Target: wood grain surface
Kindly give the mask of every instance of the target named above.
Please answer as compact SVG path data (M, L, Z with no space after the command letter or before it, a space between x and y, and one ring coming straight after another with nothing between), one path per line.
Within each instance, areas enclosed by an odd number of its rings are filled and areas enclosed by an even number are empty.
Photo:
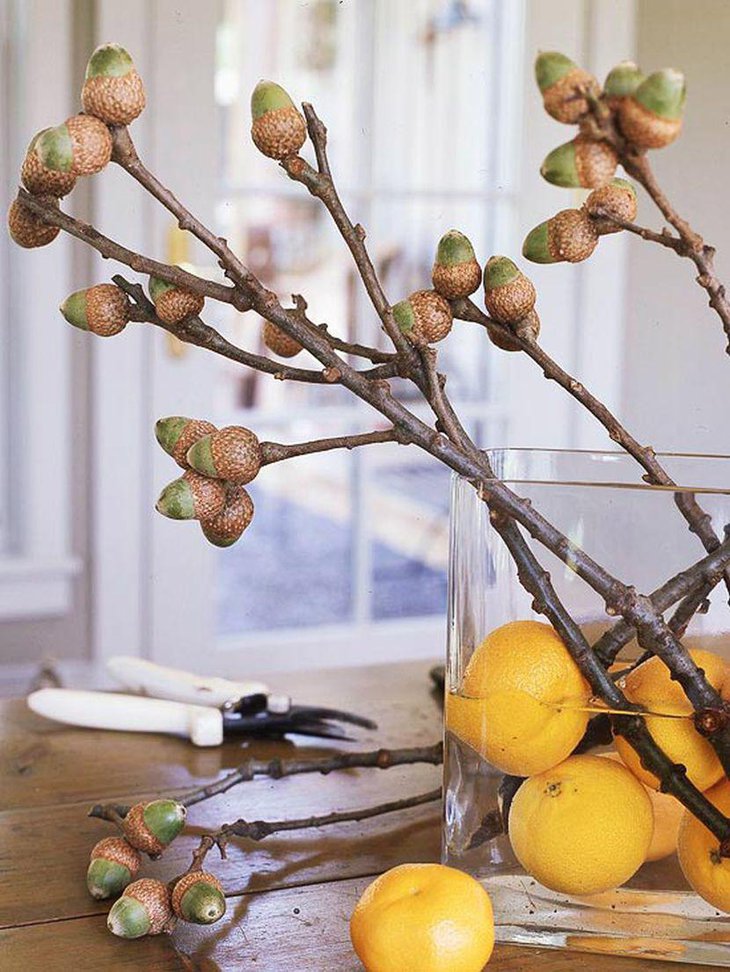
M321 754L328 746L294 746L287 742L227 743L218 749L202 750L180 740L153 736L71 729L43 720L29 712L21 699L0 704L0 971L5 972L128 970L221 972L250 968L259 972L348 972L362 969L349 944L348 921L355 901L372 876L400 862L439 859L439 808L434 805L368 821L271 837L261 843L232 845L228 861L210 860L229 897L227 916L217 925L206 930L182 923L173 935L132 942L117 941L105 929L106 904L91 900L83 883L90 849L96 841L112 832L109 825L85 816L90 804L99 799L129 802L163 792L178 793L223 774L249 756ZM437 786L441 770L433 767L403 767L386 771L360 770L274 781L256 780L191 809L188 829L159 862L143 864L143 873L168 879L187 867L196 832L240 816L255 818L296 816L366 806ZM421 745L435 741L441 733L441 708L430 690L427 664L411 663L377 668L347 669L269 679L275 689L294 692L298 700L346 707L377 719L378 731L361 733L347 748L367 749L383 745ZM661 972L679 968L676 964L498 945L488 969L545 972Z

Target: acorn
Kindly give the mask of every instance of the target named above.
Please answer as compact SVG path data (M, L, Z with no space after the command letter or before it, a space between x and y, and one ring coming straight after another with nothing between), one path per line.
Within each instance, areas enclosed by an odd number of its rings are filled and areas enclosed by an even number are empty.
M254 510L254 506L250 496L243 486L228 485L225 507L218 515L206 520L200 521L202 531L207 540L214 545L222 548L229 547L237 541L252 521Z
M120 333L129 321L130 303L126 294L116 284L100 284L71 294L60 307L61 313L68 322L79 329L89 331L99 336L108 337Z
M190 467L205 476L229 481L238 485L243 485L252 481L258 473L261 465L261 448L257 435L247 428L235 426L229 426L203 436L195 442L189 450L186 457Z
M490 315L501 323L511 323L522 319L535 307L536 293L533 283L519 269L513 261L505 256L492 256L487 262L484 272L484 283L485 305Z
M100 900L116 897L135 879L141 860L139 853L122 837L108 837L99 841L92 849L86 879L88 889L93 898Z
M596 188L606 184L613 178L618 162L618 156L613 147L606 141L598 141L584 135L579 135L571 141L559 146L548 154L541 166L540 173L546 181L557 186L575 188Z
M523 244L522 253L525 258L535 263L580 262L588 258L596 247L598 240L598 233L587 213L583 210L566 209L540 224L529 233Z
M135 939L150 935L158 935L167 929L174 918L169 891L166 884L156 879L145 878L134 882L125 889L123 894L114 904L110 910L107 919L107 927L116 936L127 939Z
M191 316L197 316L202 312L205 301L203 296L192 292L155 277L150 277L149 284L149 294L154 304L157 315L164 323L172 325L177 324Z
M11 204L8 211L7 220L8 229L11 237L15 243L24 248L36 248L46 245L54 240L60 231L60 227L44 222L43 218L32 211L23 202L18 196ZM58 199L53 196L37 196L39 200L58 208Z
M85 112L98 118L108 124L127 125L140 115L146 104L144 85L128 52L118 44L109 43L98 47L91 56L87 65L81 96L82 104Z
M223 482L203 476L193 470L187 470L182 476L168 484L163 490L158 499L155 507L158 512L167 517L175 520L202 519L208 520L222 511L226 500L226 488Z
M661 148L673 142L680 134L686 93L685 77L681 72L671 69L665 69L649 75L631 95L622 101L619 111L620 128L626 139L639 149L652 149Z
M138 803L131 807L124 818L123 825L124 836L133 847L150 855L157 856L170 844L183 828L186 815L186 808L175 800L165 798L146 803Z
M608 74L604 82L603 94L609 107L615 110L619 108L623 99L633 94L645 78L643 74L635 63L629 60L618 63Z
M262 335L264 345L275 354L281 357L289 358L294 356L303 350L302 345L275 325L268 321L265 321L263 326Z
M441 237L432 271L432 282L435 290L447 299L456 299L468 297L478 288L481 280L481 268L475 257L474 249L468 238L457 230L450 230Z
M502 350L513 352L524 350L508 333L512 331L536 341L540 332L540 319L534 308L520 320L513 323L505 324L499 329L493 324L487 323L486 327L489 337L493 344Z
M49 168L42 162L37 151L37 144L40 137L50 129L45 129L35 135L29 144L21 169L21 180L25 188L34 195L47 195L60 198L66 195L74 188L76 181L76 175L70 171L60 171Z
M622 231L622 227L611 221L611 215L626 221L633 222L637 213L637 199L634 187L629 181L617 177L608 185L595 190L589 195L584 205L585 210L591 218L597 233L603 235Z
M262 80L255 87L251 97L252 128L251 132L254 143L263 154L271 158L279 160L297 154L306 140L307 132L305 120L285 90L274 82Z
M206 420L192 419L181 416L171 416L157 420L155 427L156 438L162 449L170 455L181 468L185 469L189 468L186 457L188 451L198 439L216 431L216 426Z
M79 176L95 174L103 169L111 161L112 141L108 127L99 119L92 115L79 114L70 118L57 127L48 129L41 133L36 144L36 151L41 162L46 168Z
M172 891L171 902L174 914L179 918L196 924L207 925L216 922L226 913L226 902L221 883L212 873L199 870L184 874L175 884Z
M448 302L438 292L431 290L415 291L407 298L393 306L392 311L396 322L401 331L414 343L435 343L445 338L450 332L453 322L453 316Z
M535 74L538 86L542 94L545 111L558 121L569 124L577 123L581 116L587 113L589 105L585 98L576 96L577 88L588 88L596 97L601 92L598 83L593 75L576 65L571 59L559 52L540 52L535 63Z

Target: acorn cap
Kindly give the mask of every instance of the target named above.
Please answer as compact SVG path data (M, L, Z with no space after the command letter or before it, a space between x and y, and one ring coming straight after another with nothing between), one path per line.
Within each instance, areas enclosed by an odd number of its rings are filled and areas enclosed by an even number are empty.
M588 197L585 203L585 210L591 217L596 231L601 235L620 232L622 227L611 220L611 216L630 221L635 220L637 209L637 199L635 189L631 182L622 178L614 178L609 184L593 191Z
M522 255L531 262L544 264L558 262L558 260L551 254L549 246L549 220L541 223L529 232L523 243L522 251Z
M205 420L196 419L180 416L171 416L157 420L155 427L155 433L157 441L164 451L171 455L180 466L185 469L189 468L186 458L186 454L190 448L199 438L216 430L216 426Z
M485 304L491 316L501 323L519 321L534 308L536 297L535 288L531 281L523 274L512 260L505 256L493 256L487 262L484 273Z
M438 244L435 262L443 266L451 266L475 260L475 253L472 245L468 238L458 230L452 229L443 235Z
M77 328L83 330L88 330L88 326L86 308L86 289L71 293L59 307L62 314L68 323Z
M67 123L62 123L61 125L47 129L40 133L35 148L38 158L45 167L54 171L71 172L73 167L73 143Z
M149 294L153 302L156 302L158 298L167 292L176 288L176 285L153 276L150 276L148 288Z
M171 897L173 911L178 917L193 923L207 925L218 921L226 912L226 903L221 884L214 874L203 871L193 871L185 874L175 883Z
M226 493L225 485L218 480L203 476L192 470L187 470L182 476L168 484L161 493L155 507L158 512L169 518L177 520L200 519L209 519L222 511L225 505Z
M143 878L128 886L121 897L112 907L107 918L107 926L112 933L120 937L130 939L159 934L167 928L174 917L168 889L163 882L153 879Z
M686 86L684 74L673 69L663 69L648 76L634 92L633 97L641 105L659 117L674 120L681 118L684 107L686 95Z
M7 223L10 236L16 244L25 248L34 248L47 245L57 237L60 231L60 227L45 222L42 216L38 215L29 208L20 197L16 197L10 205L7 216ZM56 197L48 195L34 197L40 201L48 203L57 208L59 204Z
M288 358L296 355L304 349L301 344L270 321L264 321L262 332L262 337L264 345L275 354L279 356Z
M208 477L224 479L239 485L244 485L252 481L258 473L261 465L261 451L258 437L249 429L237 426L229 426L216 431L197 440L188 452L186 458L189 465L198 472Z
M261 80L256 85L251 96L251 110L252 120L256 120L269 111L285 108L296 107L285 89L273 81Z
M605 80L603 88L604 95L609 98L620 98L633 94L645 77L635 63L629 60L618 63L608 74Z
M135 68L134 63L128 52L120 45L113 43L107 43L96 48L88 61L85 75L87 79L100 76L109 77L123 77Z
M535 62L535 76L539 88L542 93L577 67L576 63L560 52L551 52L539 52Z
M236 542L251 523L254 513L254 505L250 496L243 486L229 486L225 507L218 515L208 520L200 520L202 531L207 540L214 545L223 548L229 547Z

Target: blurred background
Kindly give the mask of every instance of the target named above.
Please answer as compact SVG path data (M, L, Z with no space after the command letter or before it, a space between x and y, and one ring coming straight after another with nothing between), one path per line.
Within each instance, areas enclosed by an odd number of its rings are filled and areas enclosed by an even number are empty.
M634 57L646 72L668 65L685 70L690 85L684 134L676 145L654 156L659 177L684 214L719 248L718 270L727 272L730 232L723 195L730 112L726 50L730 41L730 4L720 0L395 0L19 0L0 0L0 178L9 202L32 133L75 112L87 57L97 44L114 39L130 50L147 87L148 107L132 130L145 163L199 216L223 235L266 284L284 296L303 292L313 318L350 340L383 340L346 252L321 207L250 142L249 93L261 77L279 80L297 101L311 100L329 127L331 161L346 207L367 228L370 251L392 302L429 283L434 250L440 234L455 226L470 236L482 264L492 252L517 254L527 229L559 209L580 203L584 194L550 187L537 174L546 153L573 134L544 115L531 71L537 49L560 49L602 78L617 61ZM72 681L96 680L106 658L122 652L221 675L440 656L445 628L449 475L413 450L392 446L299 459L267 469L251 488L257 516L239 544L223 552L207 546L196 524L169 522L153 512L155 497L177 469L154 441L154 419L176 413L252 427L260 437L287 442L374 428L375 416L338 387L298 385L247 372L140 325L110 341L96 341L65 326L56 308L66 294L116 273L83 246L62 236L48 249L23 252L0 236L0 694L21 687L46 658ZM529 269L538 288L543 342L552 355L616 410L636 436L660 449L727 453L730 388L722 332L686 266L668 252L620 235L607 238L587 264ZM533 362L499 351L473 326L459 323L440 348L452 398L481 445L608 448L607 436L563 391L546 383ZM209 258L127 176L111 167L79 185L64 205L123 243L158 259L190 262L212 274ZM260 320L208 305L204 316L238 344L261 351ZM658 228L657 216L643 197L638 220Z

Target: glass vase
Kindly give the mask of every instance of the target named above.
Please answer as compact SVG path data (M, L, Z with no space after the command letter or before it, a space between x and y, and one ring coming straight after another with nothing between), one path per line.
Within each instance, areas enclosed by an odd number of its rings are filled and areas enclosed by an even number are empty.
M490 722L484 700L475 697L468 675L471 658L489 634L509 622L547 620L533 612L532 598L519 584L515 565L478 492L468 480L454 476L452 490L448 648L446 682L443 861L470 873L486 886L493 900L498 941L730 968L730 918L693 892L682 872L671 835L669 852L659 860L646 861L623 885L593 894L573 895L551 890L522 869L509 839L509 809L522 781L489 761ZM730 519L730 458L667 454L657 457L679 487L670 489L645 485L636 462L623 453L526 450L500 450L489 453L496 476L525 498L573 542L620 579L647 594L706 554L697 536L691 532L677 504L692 494L710 518L717 536L723 538ZM607 613L605 603L570 568L525 534L533 552L547 571L560 598L591 644L618 619ZM721 582L693 617L682 640L688 648L703 648L730 659L728 592ZM602 755L614 749L608 716L603 714L603 728L591 721L594 736L583 738L580 750ZM614 677L625 687L624 673L642 652L634 639L622 648ZM601 700L564 698L559 704L587 710L586 719L601 715ZM678 717L658 700L656 720ZM472 707L467 722L458 714ZM692 719L688 709L679 718Z

